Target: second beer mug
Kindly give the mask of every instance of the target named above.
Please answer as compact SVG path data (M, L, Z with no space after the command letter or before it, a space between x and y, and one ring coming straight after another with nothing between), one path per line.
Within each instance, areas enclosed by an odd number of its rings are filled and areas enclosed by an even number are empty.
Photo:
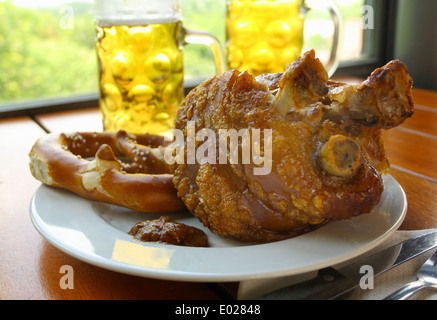
M305 14L311 9L310 1L300 0L227 0L227 47L228 69L248 70L254 76L266 73L283 72L288 64L292 62L300 56L303 47L304 37L304 24ZM337 55L339 44L339 36L341 24L341 15L333 2L324 0L323 3L330 13L334 23L334 38L329 60L326 67L330 76L334 73L338 65Z
M155 0L151 1L119 0L95 0L95 9L96 45L98 60L100 96L100 105L103 121L103 129L107 131L115 131L123 129L131 133L142 133L163 134L174 126L175 113L183 98L183 46L190 43L205 44L211 48L215 60L216 72L220 75L225 69L224 60L220 44L214 36L206 33L187 30L183 28L179 0Z

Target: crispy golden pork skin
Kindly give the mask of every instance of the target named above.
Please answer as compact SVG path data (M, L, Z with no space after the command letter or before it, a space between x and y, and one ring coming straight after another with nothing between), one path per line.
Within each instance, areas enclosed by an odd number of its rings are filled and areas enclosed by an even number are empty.
M329 80L326 71L311 50L288 67L284 74L269 74L255 78L246 72L230 71L206 81L189 93L177 114L175 128L181 130L187 139L188 123L195 123L196 130L207 129L216 134L217 158L212 162L190 164L186 162L172 165L175 187L189 210L206 226L219 235L246 241L267 242L293 237L309 231L327 222L348 218L370 212L380 200L383 189L382 174L387 172L389 165L384 149L380 129L396 126L412 114L413 108L411 93L412 82L404 65L397 61L377 70L361 86L351 86ZM252 158L251 163L220 162L218 156L219 130L231 130L271 130L271 169L268 174L255 174L255 169L261 166ZM261 135L260 144L266 148L267 135ZM238 152L243 153L244 147L240 140ZM187 156L188 146L186 142L182 149ZM196 148L202 146L203 141L196 141ZM261 148L261 156L268 151Z

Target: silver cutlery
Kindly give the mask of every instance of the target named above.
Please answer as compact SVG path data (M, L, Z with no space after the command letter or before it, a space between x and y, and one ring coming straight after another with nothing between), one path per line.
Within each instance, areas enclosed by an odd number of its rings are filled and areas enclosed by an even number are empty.
M360 286L360 280L363 275L360 271L362 266L369 266L373 268L374 272L374 278L395 267L432 249L437 247L437 230L402 242L383 250L368 257L356 260L344 266L336 267L330 267L320 270L315 278L265 294L258 298L262 300L326 300L339 298Z
M417 274L417 280L409 283L403 287L394 292L385 298L384 300L405 300L410 298L419 291L425 288L432 288L437 289L437 250L423 265L419 270Z

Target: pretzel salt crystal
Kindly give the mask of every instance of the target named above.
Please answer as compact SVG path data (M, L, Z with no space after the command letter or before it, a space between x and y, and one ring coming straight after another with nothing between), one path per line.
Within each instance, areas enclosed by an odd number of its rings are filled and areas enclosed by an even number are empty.
M30 160L30 169L33 176L44 184L70 191L85 198L117 205L141 212L153 212L160 213L175 212L186 210L184 203L178 197L172 181L173 175L169 173L168 169L162 157L160 147L164 146L164 140L161 136L147 135L129 135L123 131L115 133L106 132L100 133L81 132L70 134L48 134L37 141L32 148L29 154Z

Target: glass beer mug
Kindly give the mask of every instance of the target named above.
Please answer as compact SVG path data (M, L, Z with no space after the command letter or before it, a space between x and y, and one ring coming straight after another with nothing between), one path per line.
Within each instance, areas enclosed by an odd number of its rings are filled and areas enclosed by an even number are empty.
M227 30L227 60L229 69L248 70L252 75L257 76L264 73L272 73L283 72L288 64L293 62L300 56L304 43L304 23L305 15L312 7L310 1L300 0L227 0L226 26ZM329 59L325 66L330 76L334 73L338 66L337 52L338 52L341 21L341 16L338 9L333 2L324 0L322 4L331 14L334 24L334 37Z
M215 37L207 33L187 30L183 27L179 0L95 0L95 13L96 45L98 62L100 103L104 131L116 131L123 129L130 133L147 133L163 135L174 126L175 113L184 98L183 83L183 46L190 43L205 44L211 48L215 62L216 71L219 75L225 71L225 63L220 43Z

